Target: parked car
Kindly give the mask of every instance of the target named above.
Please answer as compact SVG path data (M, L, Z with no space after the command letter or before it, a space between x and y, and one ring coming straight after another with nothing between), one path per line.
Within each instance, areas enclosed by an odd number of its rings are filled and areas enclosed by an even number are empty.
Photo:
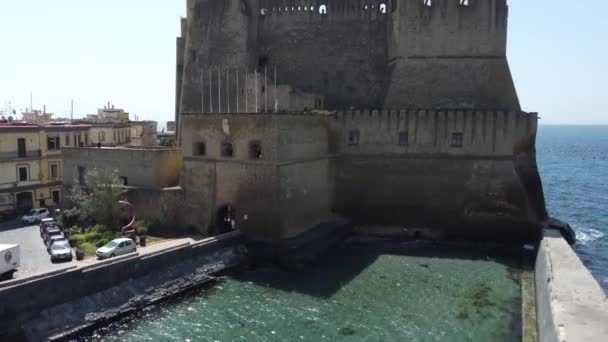
M62 231L59 229L55 227L52 227L54 228L46 229L43 233L43 240L45 244L47 244L49 239L54 236L62 236L64 239L65 237Z
M45 218L49 217L50 213L48 209L46 208L39 208L37 209L33 209L29 212L24 215L23 216L21 220L23 224L33 224L38 222Z
M47 218L42 219L40 223L40 232L42 238L45 229L52 226L56 226L56 221L52 218L51 217L47 217Z
M62 234L57 234L59 235L54 235L49 237L46 242L47 252L50 252L50 247L51 249L52 244L58 241L68 241L66 237Z
M0 244L0 280L12 279L14 273L20 265L20 252L19 245L15 244Z
M99 259L109 258L130 253L136 251L136 246L135 242L131 239L127 238L120 238L111 241L101 248L97 249L96 254Z
M50 255L51 261L66 260L72 261L73 257L71 247L67 239L61 240L52 240L50 245L48 251Z

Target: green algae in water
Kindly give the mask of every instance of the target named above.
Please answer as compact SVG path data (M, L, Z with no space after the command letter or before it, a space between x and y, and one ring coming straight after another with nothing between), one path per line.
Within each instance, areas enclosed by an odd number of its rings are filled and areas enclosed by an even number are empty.
M521 290L516 278L518 259L493 255L488 259L484 250L469 246L418 242L377 246L347 246L324 258L321 264L298 273L291 273L269 268L246 272L228 279L209 293L187 297L142 315L120 322L98 332L90 339L108 341L372 341L521 341Z

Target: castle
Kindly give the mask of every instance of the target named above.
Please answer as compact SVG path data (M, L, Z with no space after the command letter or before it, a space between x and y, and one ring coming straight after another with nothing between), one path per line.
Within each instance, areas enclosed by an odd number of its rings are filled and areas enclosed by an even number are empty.
M522 112L506 58L508 5L505 0L190 0L177 44L176 117L178 137L184 156L180 182L184 192L181 218L202 228L226 228L227 221L242 230L246 238L272 255L310 245L311 241L328 241L344 227L352 225L398 226L415 235L449 238L492 239L525 239L537 237L542 223L547 219L542 187L536 164L535 148L538 114Z

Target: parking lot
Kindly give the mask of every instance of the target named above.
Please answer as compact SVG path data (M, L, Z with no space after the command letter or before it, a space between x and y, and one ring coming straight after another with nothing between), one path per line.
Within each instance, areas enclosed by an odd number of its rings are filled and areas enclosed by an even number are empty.
M98 262L97 258L89 258L82 261L77 261L75 257L72 262L62 262L52 263L40 234L39 226L30 226L24 227L19 221L15 221L0 223L0 243L5 244L20 244L20 267L14 275L14 279L21 279L32 276L74 267L84 267ZM140 247L136 250L141 255L154 253L181 245L190 243L195 241L191 238L175 239L167 240L145 247Z
M20 266L14 277L15 279L24 278L28 276L55 271L75 265L75 262L70 262L52 263L46 249L46 247L40 235L39 226L18 227L21 225L18 222L0 223L0 243L11 244L20 244Z

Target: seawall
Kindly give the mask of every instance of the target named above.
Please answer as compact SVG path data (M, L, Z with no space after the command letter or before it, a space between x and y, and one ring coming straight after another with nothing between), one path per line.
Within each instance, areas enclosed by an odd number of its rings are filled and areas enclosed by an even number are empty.
M536 300L538 332L539 342L546 342L582 341L587 342L604 342L608 336L608 301L604 292L588 270L558 231L545 229L543 238L538 248L535 268Z
M241 246L241 236L237 232L221 237L208 239L151 254L141 255L133 254L23 283L10 287L0 289L0 340L12 340L25 337L29 340L45 340L55 335L78 328L107 322L115 316L137 310L209 280L213 273L228 268L238 266L243 260L245 253Z

